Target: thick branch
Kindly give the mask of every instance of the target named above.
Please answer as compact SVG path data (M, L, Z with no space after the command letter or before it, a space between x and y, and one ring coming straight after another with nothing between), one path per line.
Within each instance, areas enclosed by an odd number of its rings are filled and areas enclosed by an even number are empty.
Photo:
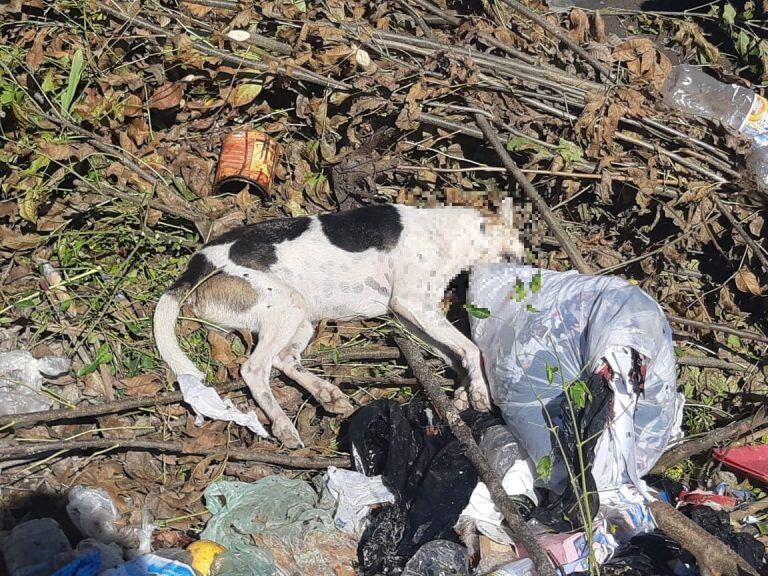
M665 453L650 472L654 474L661 474L668 468L690 457L706 451L723 442L740 436L768 423L768 418L765 407L761 406L754 415L742 419L710 432L704 436L692 439L677 445Z
M475 441L469 428L462 420L459 414L442 389L440 383L429 368L417 345L399 336L396 341L415 376L419 380L435 408L441 413L461 445L465 454L477 470L481 480L487 485L493 501L502 513L509 525L517 542L524 546L530 555L539 576L554 576L554 570L545 551L537 541L515 506L503 488L499 477L491 468Z
M655 501L649 505L657 525L664 533L677 542L695 557L702 576L739 576L746 574L758 576L757 572L739 555L728 546L717 538L706 531L667 503L660 501Z
M216 456L236 460L257 462L298 469L322 469L332 466L346 468L351 466L348 458L305 457L251 449L226 447L211 449L196 448L192 445L176 441L156 441L132 439L100 439L83 441L58 441L28 444L13 443L0 448L0 461L18 459L51 452L64 451L88 451L108 449L123 450L155 451L185 455Z

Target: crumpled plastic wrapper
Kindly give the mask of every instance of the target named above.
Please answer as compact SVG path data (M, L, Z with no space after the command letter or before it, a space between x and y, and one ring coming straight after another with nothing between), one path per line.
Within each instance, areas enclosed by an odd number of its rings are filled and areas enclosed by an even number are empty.
M321 489L322 480L318 478L314 485L304 481L271 476L252 483L221 481L210 484L205 491L205 503L212 516L199 538L214 541L229 549L215 559L213 573L231 576L285 576L297 574L304 576L355 576L353 565L357 557L357 538L335 529L333 514L336 503L329 491Z
M120 516L112 497L103 489L78 485L73 487L68 494L67 512L73 523L83 535L102 545L96 547L104 557L102 550L105 546L113 552L117 552L122 556L124 552L127 557L132 558L146 554L151 551L151 541L155 526L151 525L146 509L141 527L133 527L117 528Z
M19 351L0 353L0 415L19 414L50 409L53 400L41 391L43 382L45 376L56 377L69 371L71 364L69 359L61 357L47 357L35 359L29 351Z
M196 415L196 425L201 427L204 417L216 420L229 421L248 428L260 437L269 438L269 434L253 412L244 413L235 407L231 400L221 398L214 388L205 385L198 376L183 374L178 377L179 385L185 402L192 408Z
M327 489L338 501L335 517L335 524L338 529L344 532L360 536L365 528L367 517L373 505L384 503L392 503L396 500L394 494L384 485L382 475L368 477L359 472L329 467L327 474Z

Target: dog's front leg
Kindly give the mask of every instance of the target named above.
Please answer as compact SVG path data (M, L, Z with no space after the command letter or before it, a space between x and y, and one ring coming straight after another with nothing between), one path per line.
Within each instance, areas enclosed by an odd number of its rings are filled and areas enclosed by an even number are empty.
M489 393L482 371L480 351L476 345L466 337L445 318L436 306L431 306L422 302L416 302L406 298L394 296L391 301L391 307L394 313L420 328L431 338L447 347L461 359L463 367L467 370L470 379L469 393L472 404L477 410L484 411L490 410L491 406Z

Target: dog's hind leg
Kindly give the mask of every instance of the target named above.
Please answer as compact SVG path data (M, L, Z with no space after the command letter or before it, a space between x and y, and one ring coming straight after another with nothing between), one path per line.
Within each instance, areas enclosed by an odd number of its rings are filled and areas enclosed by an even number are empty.
M304 388L329 412L340 414L350 414L354 408L345 395L338 387L308 371L301 363L301 354L311 340L314 334L314 328L306 318L301 324L289 345L283 349L274 362L275 367Z

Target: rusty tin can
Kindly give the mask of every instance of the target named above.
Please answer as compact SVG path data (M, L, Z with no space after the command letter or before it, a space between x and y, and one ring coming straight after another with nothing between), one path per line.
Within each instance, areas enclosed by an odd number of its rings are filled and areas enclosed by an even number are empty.
M223 142L215 177L213 189L215 193L219 192L225 184L236 182L240 182L249 184L257 188L265 196L270 192L279 155L279 144L265 133L254 130L244 130L230 133Z

